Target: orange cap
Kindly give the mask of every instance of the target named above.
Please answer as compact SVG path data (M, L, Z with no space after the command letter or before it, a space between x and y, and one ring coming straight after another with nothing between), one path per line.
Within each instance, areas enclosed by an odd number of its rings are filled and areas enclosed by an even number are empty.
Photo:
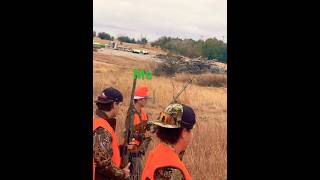
M147 95L149 95L147 86L139 86L141 87L137 88L134 94L134 99L151 98Z

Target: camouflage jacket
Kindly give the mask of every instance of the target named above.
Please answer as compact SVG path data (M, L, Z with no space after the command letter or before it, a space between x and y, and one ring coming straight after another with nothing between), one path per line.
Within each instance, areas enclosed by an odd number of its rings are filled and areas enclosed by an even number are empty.
M110 133L103 128L101 127L96 129L93 135L93 155L96 165L96 170L95 179L98 180L102 179L107 180L121 180L125 179L125 173L119 168L114 165L114 164L111 160L112 154L113 156L112 143L112 137ZM104 112L101 111L97 111L96 114L99 117L104 119L108 119L109 124L115 129L116 123L115 119L109 119Z
M185 179L183 174L179 169L171 167L166 167L158 169L155 171L154 178L156 180L183 180ZM184 154L184 151L179 154L179 159L180 157L181 161Z

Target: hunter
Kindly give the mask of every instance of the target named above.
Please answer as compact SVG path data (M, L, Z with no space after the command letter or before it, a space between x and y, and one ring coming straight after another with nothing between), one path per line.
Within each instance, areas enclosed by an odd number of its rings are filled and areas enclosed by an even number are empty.
M193 135L193 128L196 122L195 114L192 108L188 106L181 104L174 103L176 104L171 104L162 112L157 120L153 121L153 124L157 126L157 130L156 135L160 139L160 143L149 154L146 160L144 168L142 174L142 180L191 180L191 177L182 160L183 153L191 142Z
M130 178L129 162L122 170L120 167L121 160L119 146L116 134L115 135L116 123L117 122L115 118L119 112L120 106L123 101L123 96L120 91L111 87L106 89L105 89L95 102L97 106L97 108L93 122L93 161L93 180L126 180Z
M148 88L145 86L140 86L135 90L134 95L134 111L135 111L133 120L134 128L134 133L136 138L133 139L128 147L128 149L130 153L129 157L129 161L132 162L130 167L131 175L130 179L133 180L140 180L143 167L142 166L142 156L144 156L149 144L152 139L153 134L152 130L146 128L146 127L148 120L149 122L147 113L143 110L147 103L150 98ZM125 132L124 130L124 134L126 134Z

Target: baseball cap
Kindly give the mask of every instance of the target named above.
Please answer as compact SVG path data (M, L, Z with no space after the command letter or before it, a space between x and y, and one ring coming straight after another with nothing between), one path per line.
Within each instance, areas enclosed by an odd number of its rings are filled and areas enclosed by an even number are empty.
M182 127L187 128L192 128L196 122L195 114L192 108L186 105L174 103L175 104L169 104L164 111L160 112L160 115L158 119L152 122L153 124L166 128L178 128Z
M97 100L94 102L98 102L106 104L112 102L121 102L123 101L123 97L122 93L118 90L112 87L110 87L105 89L104 89L100 96L98 96Z
M140 86L140 87L136 89L134 95L134 99L143 99L145 98L149 99L152 97L149 97L149 91L147 87L148 86Z

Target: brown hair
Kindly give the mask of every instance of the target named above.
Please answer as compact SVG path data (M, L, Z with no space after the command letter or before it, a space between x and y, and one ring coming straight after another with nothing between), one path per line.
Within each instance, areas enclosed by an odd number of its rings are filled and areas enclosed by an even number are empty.
M112 110L113 106L114 108L113 102L114 104L114 101L107 103L96 102L96 103L98 110L100 110L107 111L107 112ZM119 102L115 102L117 104L119 104Z
M193 128L166 128L158 126L156 134L159 139L164 142L170 144L176 144L178 141L182 133L183 129L187 129L185 130L189 131Z

